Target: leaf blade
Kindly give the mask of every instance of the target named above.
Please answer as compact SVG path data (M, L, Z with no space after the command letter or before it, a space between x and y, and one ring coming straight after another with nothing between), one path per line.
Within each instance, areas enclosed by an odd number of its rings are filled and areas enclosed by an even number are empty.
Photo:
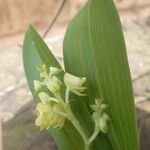
M42 39L35 30L32 26L30 26L27 31L25 37L23 47L23 61L25 73L27 78L28 84L32 93L33 96L34 94L33 82L36 78L36 80L40 80L39 73L36 69L37 65L45 63L48 66L46 67L55 66L61 69L61 67L56 59L50 51ZM49 130L56 142L61 150L70 150L70 149L74 150L82 148L81 149L81 150L85 148L84 147L82 140L80 136L73 126L67 121L66 121L65 125L62 129L58 130L51 128ZM38 98L36 97L34 97L34 99L37 103L38 102Z
M110 106L109 112L113 120L112 125L110 130L107 135L110 142L113 147L112 149L135 150L139 149L136 123L135 116L134 101L132 88L131 83L131 79L128 64L124 41L119 18L113 3L111 0L89 0L87 4L73 20L70 24L66 33L64 41L64 54L65 66L66 70L78 76L86 76L87 78L88 95L90 96L88 101L91 103L94 103L94 98L98 97L102 97L105 103L109 104Z

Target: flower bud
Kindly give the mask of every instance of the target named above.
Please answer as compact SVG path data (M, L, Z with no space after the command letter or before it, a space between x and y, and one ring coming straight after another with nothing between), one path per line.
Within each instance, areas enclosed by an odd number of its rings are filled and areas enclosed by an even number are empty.
M37 66L37 70L40 72L47 72L46 67L46 65L45 64L41 64Z
M48 93L42 92L38 94L39 97L43 104L44 103L52 102L52 101L57 103L59 101L56 99L57 98L51 97L47 94Z
M35 122L36 126L40 126L40 130L42 130L49 127L49 121L46 116L42 115L38 117L38 119L37 117Z
M93 112L92 117L95 122L97 122L102 116L102 112L96 111L97 112Z
M47 129L51 126L54 126L54 128L60 128L64 126L64 124L66 116L61 114L65 114L64 110L63 110L59 104L55 104L51 105L47 103L38 103L36 107L37 113L37 118L35 122L36 125L41 127L40 128L41 130L45 128Z
M46 68L46 65L44 64L40 65L37 67L37 69L40 73L40 77L43 78L47 78L48 76Z
M108 105L104 104L101 104L101 109L103 110L108 108Z
M102 112L101 105L102 105L101 102L102 104L102 99L98 98L95 99L95 104L91 105L90 106L93 111L97 112L99 112L97 111Z
M102 99L100 98L96 98L95 101L96 106L97 105L101 105L102 101Z
M34 83L34 87L35 93L38 93L42 87L43 86L42 82L40 82L36 80L34 80L33 85Z
M61 82L57 77L53 76L53 77L45 81L45 84L50 91L54 94L56 93L60 90L62 83Z
M99 127L102 132L105 133L108 131L108 126L106 120L103 118L101 118L99 123Z
M109 115L107 113L103 113L102 118L106 120L107 121L111 120L110 119Z
M44 104L40 102L40 103L37 104L36 109L38 117L37 118L35 122L35 123L38 127L39 125L41 130L45 128L48 128L49 126L49 121L47 117L48 113L49 115L52 109L51 105L47 104Z
M44 103L45 103L49 101L50 97L49 95L43 92L42 92L38 94L39 97L43 104Z
M100 105L90 105L91 109L94 111L101 111Z
M41 103L41 102L37 104L36 109L38 114L46 114L50 113L52 109L51 105L46 103Z
M61 72L61 69L59 69L56 67L50 67L50 76L52 76L57 74Z

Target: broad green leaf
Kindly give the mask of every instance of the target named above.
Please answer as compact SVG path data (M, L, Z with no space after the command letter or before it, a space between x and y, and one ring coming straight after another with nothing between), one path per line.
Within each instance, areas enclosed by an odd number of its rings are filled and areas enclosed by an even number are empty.
M62 68L61 67L58 62L44 42L32 26L30 26L26 33L23 48L23 60L25 72L27 78L28 84L30 88L33 95L34 95L33 82L36 78L36 80L40 80L39 76L39 72L36 69L37 65L45 63L47 67L54 66L60 68ZM82 140L80 136L73 126L68 122L66 122L64 127L61 129L56 129L58 130L51 128L49 130L50 132L54 138L60 150L80 150L78 149L84 150L84 146ZM37 103L38 102L38 98L36 97L34 97L34 99Z
M134 100L130 74L124 40L122 31L121 26L117 12L112 0L89 0L85 6L70 23L67 30L64 41L64 47L63 47L65 67L66 71L78 76L83 76L87 77L87 89L88 97L84 98L80 98L80 101L83 101L87 107L87 103L93 104L95 98L99 97L103 98L104 103L106 103L110 106L108 110L110 116L112 120L110 126L108 133L106 135L100 134L93 145L93 150L138 150L139 148L137 132L136 120L135 113ZM83 127L91 133L91 129L94 128L89 129L90 124L83 123ZM84 114L79 111L80 115L79 121L81 122Z

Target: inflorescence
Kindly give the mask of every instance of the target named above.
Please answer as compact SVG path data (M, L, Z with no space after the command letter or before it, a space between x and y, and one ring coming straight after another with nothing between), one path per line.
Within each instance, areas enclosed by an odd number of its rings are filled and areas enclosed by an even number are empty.
M35 122L37 126L39 126L41 130L43 129L47 129L52 126L52 127L57 128L61 128L64 126L65 122L66 119L70 121L75 127L80 133L85 143L90 144L96 137L99 133L100 132L106 133L108 130L108 121L110 120L109 115L105 112L109 105L103 104L102 105L102 100L98 98L96 99L95 100L95 104L91 105L91 108L93 112L92 117L93 120L95 124L95 130L91 137L89 139L86 135L82 129L79 122L74 115L72 111L69 102L70 104L70 98L69 96L70 92L71 92L79 96L86 96L85 92L86 88L86 87L82 85L86 82L86 78L84 77L80 77L82 78L73 75L69 73L64 73L63 80L62 82L58 77L60 73L62 73L61 69L54 67L50 67L48 70L45 64L37 66L37 70L41 73L40 74L41 81L35 80L34 81L34 85L35 95L38 95L40 102L36 105L37 118ZM65 97L63 98L62 96L63 94L64 84L66 88Z

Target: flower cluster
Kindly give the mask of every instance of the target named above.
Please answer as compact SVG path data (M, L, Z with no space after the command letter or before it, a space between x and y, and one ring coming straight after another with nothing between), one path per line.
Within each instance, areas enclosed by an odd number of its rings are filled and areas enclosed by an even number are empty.
M70 106L70 102L69 93L71 92L79 96L86 96L85 92L86 88L83 84L87 81L85 77L78 77L73 75L69 73L64 73L63 79L63 83L57 76L62 70L59 69L55 67L50 67L49 69L44 65L39 65L37 69L40 73L41 81L35 80L34 81L34 85L35 95L39 95L38 96L41 101L37 104L36 108L37 114L36 125L40 127L41 131L43 129L48 129L51 125L55 128L62 128L64 125L66 119L68 119L80 133L85 143L85 145L91 143L96 137L99 133L100 132L106 133L108 130L108 122L110 119L107 113L106 112L108 105L104 104L103 104L101 99L95 99L95 104L91 105L91 108L93 111L92 117L95 124L95 129L93 133L90 138L88 138L82 129L79 122L74 115L72 111ZM60 92L65 91L61 88L65 86L62 85L65 84L66 88L65 97L63 98L61 94L63 94ZM48 89L43 91L43 87L45 87Z
M40 78L41 76L42 81L40 81L34 80L34 86L35 94L40 98L41 102L38 103L36 108L37 114L36 124L38 127L39 125L41 129L48 128L51 126L55 126L53 127L58 128L64 127L63 126L66 118L69 119L71 118L67 117L71 115L67 114L68 112L67 107L66 107L69 102L69 93L70 91L78 95L82 96L86 95L84 94L83 93L86 88L83 85L86 80L84 77L80 78L75 76L68 73L65 73L64 76L64 81L66 88L66 92L65 101L61 96L61 88L63 83L57 78L57 73L58 75L61 71L61 70L55 67L50 67L48 72L45 64L43 65L39 65L37 69L40 73ZM53 96L44 92L42 92L42 87L44 87L45 86Z
M37 116L36 122L35 122L38 127L39 125L41 130L46 128L47 130L50 126L54 126L54 128L59 128L63 127L65 119L65 116L59 114L59 113L63 113L63 109L59 106L61 105L56 104L52 106L53 105L46 103L41 103L43 102L39 103L38 103L36 108L37 114L38 118Z
M55 97L60 91L62 83L61 82L56 76L59 72L62 72L58 68L52 67L49 68L49 73L48 73L45 65L41 65L37 68L40 73L40 76L42 80L41 82L36 80L35 79L34 84L35 94L38 94L39 99L40 97L41 102L38 103L36 107L37 114L36 125L41 127L39 128L42 129L49 128L50 126L54 126L54 128L59 128L63 127L65 121L66 115L65 111L64 110L59 103L59 100ZM54 95L54 97L48 96L50 95L44 92L40 92L43 86L46 86L49 91Z
M61 81L55 76L61 72L61 70L55 67L50 67L49 70L49 74L47 71L46 66L44 63L43 65L39 65L37 68L37 70L40 72L40 76L43 81L44 82L42 82L35 80L34 81L34 85L35 93L37 93L41 90L42 86L46 86L50 92L54 94L55 95L58 91L59 93L62 84Z
M108 105L104 104L102 104L102 99L98 99L100 98L96 99L95 100L95 104L93 105L91 105L91 107L94 112L92 116L93 119L95 123L95 130L98 132L103 131L101 132L106 133L108 130L108 123L107 123L110 119L109 115L105 112L106 108L108 108Z

